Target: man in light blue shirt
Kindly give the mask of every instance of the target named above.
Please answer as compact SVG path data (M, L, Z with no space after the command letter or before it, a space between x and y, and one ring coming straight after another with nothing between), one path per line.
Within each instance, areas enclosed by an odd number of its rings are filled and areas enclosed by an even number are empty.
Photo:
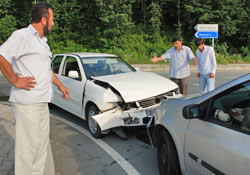
M155 55L153 59L151 59L152 62L156 62L162 60L167 61L165 60L170 59L170 79L176 83L179 87L181 94L186 95L187 95L187 82L188 78L190 75L189 63L192 59L194 65L196 65L196 59L191 50L189 47L182 45L182 40L178 37L174 37L172 41L174 46L169 49L160 57L156 57Z
M216 67L217 63L216 62L215 53L213 47L207 46L204 44L204 40L200 38L195 39L195 43L198 49L196 51L196 55L198 63L198 71L197 76L200 80L199 79L200 85L200 93L203 94L205 93L213 90L215 85L215 77Z

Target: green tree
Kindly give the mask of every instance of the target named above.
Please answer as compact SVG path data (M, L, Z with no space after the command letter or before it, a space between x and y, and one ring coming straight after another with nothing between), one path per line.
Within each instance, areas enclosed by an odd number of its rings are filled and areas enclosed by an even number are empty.
M0 44L2 44L10 35L15 29L16 31L16 20L13 16L9 15L6 15L6 16L0 19L0 37L1 35L0 40Z
M116 38L118 38L123 35L130 32L135 26L132 20L132 13L133 13L132 9L132 5L135 0L96 0L97 12L98 18L100 22L98 26L100 31L103 31L103 34L100 40L103 46L107 48L108 40L112 40Z
M152 36L155 41L159 40L160 36L160 32L162 13L162 9L161 9L159 4L156 2L152 2L148 8L149 10L150 18L149 20L151 32Z
M22 0L11 0L11 9L9 9L8 13L9 15L13 15L17 20L16 23L17 21L16 27L19 28L27 27L27 26L31 21L31 17L32 1Z
M81 20L81 15L80 10L81 8L79 4L78 5L78 0L51 0L50 4L51 3L54 9L54 21L55 25L53 29L53 39L56 41L65 41L65 42L70 39L74 40L78 38L80 33L77 29L79 28Z
M247 42L249 34L249 22L245 23L249 17L249 6L245 6L250 2L246 0L225 0L221 1L209 0L182 0L184 9L182 14L183 18L183 27L187 36L192 36L196 31L192 28L197 24L201 23L210 24L219 24L219 40L221 43L226 42L232 46L239 47L243 41Z
M164 16L164 29L172 30L176 32L176 36L177 35L181 36L183 32L183 20L182 22L183 14L182 16L183 10L183 2L179 0L163 0L165 1L160 1L160 3L162 7L162 16Z
M11 0L5 0L3 1L4 0L0 1L0 18L2 18L8 14L11 8Z

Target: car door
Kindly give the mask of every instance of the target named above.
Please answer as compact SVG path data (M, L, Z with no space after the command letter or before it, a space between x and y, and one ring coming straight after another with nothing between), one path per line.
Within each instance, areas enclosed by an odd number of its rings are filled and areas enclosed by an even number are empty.
M61 80L61 70L64 64L64 60L66 59L63 59L67 56L63 55L55 55L52 61L52 65L51 66L53 71L60 80ZM52 87L53 85L53 94L52 103L53 103L61 107L64 106L64 100L62 100L62 94L57 87L53 84Z
M54 99L59 104L60 104L62 108L72 113L81 117L82 116L82 112L83 94L86 81L86 77L85 77L81 61L80 60L77 56L70 55L66 55L65 59L64 59L59 72L58 77L61 81L69 90L70 94L70 98L67 100L63 100L58 98L59 95L56 95ZM69 77L69 73L70 71L74 71L78 72L79 77L77 78L73 78ZM57 93L59 92L55 92L55 94ZM61 100L60 101L60 102L57 101ZM55 89L57 88L52 88Z
M250 82L245 82L213 97L204 103L200 104L199 109L208 109L204 120L198 119L191 119L186 132L185 143L185 163L188 174L219 174L236 175L234 174L247 175L250 171L250 111L247 115L247 111L250 107ZM249 123L245 122L244 119L240 121L232 115L232 109L243 109L246 111L244 115L247 119Z

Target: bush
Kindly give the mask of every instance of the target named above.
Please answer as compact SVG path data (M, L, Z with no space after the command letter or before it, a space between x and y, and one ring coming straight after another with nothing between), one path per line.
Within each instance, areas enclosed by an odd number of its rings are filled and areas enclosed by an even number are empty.
M231 61L229 62L234 63L243 63L244 61L240 54L234 54L230 56Z
M58 41L60 42L53 42L53 41L49 43L53 54L61 53L76 52L87 52L87 49L82 46L83 45L78 44L71 40L67 40L66 42Z
M228 51L229 45L228 47L227 43L223 42L225 43L219 44L221 45L217 44L215 46L215 50L216 52L225 56L228 56L229 55Z
M92 48L88 48L81 45L72 40L60 41L53 40L53 36L55 37L57 36L52 35L48 37L49 41L53 54L57 53L68 52L98 52L114 54L122 58L131 64L150 64L152 56L157 56L159 57L166 52L169 48L173 47L171 40L172 40L172 35L170 36L164 35L154 40L153 41L152 36L143 32L139 30L134 33L128 33L119 37L115 37L110 39L103 38L99 38L98 43L98 47ZM244 47L241 48L241 54L237 54L229 55L228 51L229 45L228 47L227 43L218 44L218 42L215 46L217 63L220 64L239 63L250 62L250 52L248 48ZM194 54L195 53L196 47L193 40L186 44L182 43L192 48ZM157 64L166 64L162 60L161 62L157 62Z
M222 54L219 53L217 54L216 55L217 64L225 64L223 65L229 64L229 59L228 59Z
M109 49L107 49L101 50L107 53L112 53L117 55L121 57L128 62L132 64L133 63L134 64L138 63L145 64L151 63L150 59L154 56L160 56L164 53L165 53L168 48L172 47L172 43L169 41L167 36L159 38L154 42L149 35L145 34L133 34L129 33L129 34L122 36L119 38L113 38L115 39L109 41L110 47L109 45Z
M250 56L250 51L247 47L243 47L243 45L240 50L241 52L242 57L246 57Z
M250 63L250 55L245 57L244 58L244 62L249 63Z

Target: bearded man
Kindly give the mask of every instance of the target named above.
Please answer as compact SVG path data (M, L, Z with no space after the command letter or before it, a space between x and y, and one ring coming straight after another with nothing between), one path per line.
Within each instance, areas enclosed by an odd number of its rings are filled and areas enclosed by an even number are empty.
M62 93L64 99L69 99L69 91L58 79L51 69L51 58L52 54L48 45L47 40L44 34L50 34L52 28L54 24L52 7L47 2L39 2L32 7L32 22L27 28L23 28L16 31L0 46L0 69L8 81L12 84L9 101L12 103L12 109L14 114L15 120L16 137L15 140L15 175L44 175L46 162L49 153L47 148L50 146L49 137L50 123L49 116L48 103L51 102L52 92L52 82L56 85Z

